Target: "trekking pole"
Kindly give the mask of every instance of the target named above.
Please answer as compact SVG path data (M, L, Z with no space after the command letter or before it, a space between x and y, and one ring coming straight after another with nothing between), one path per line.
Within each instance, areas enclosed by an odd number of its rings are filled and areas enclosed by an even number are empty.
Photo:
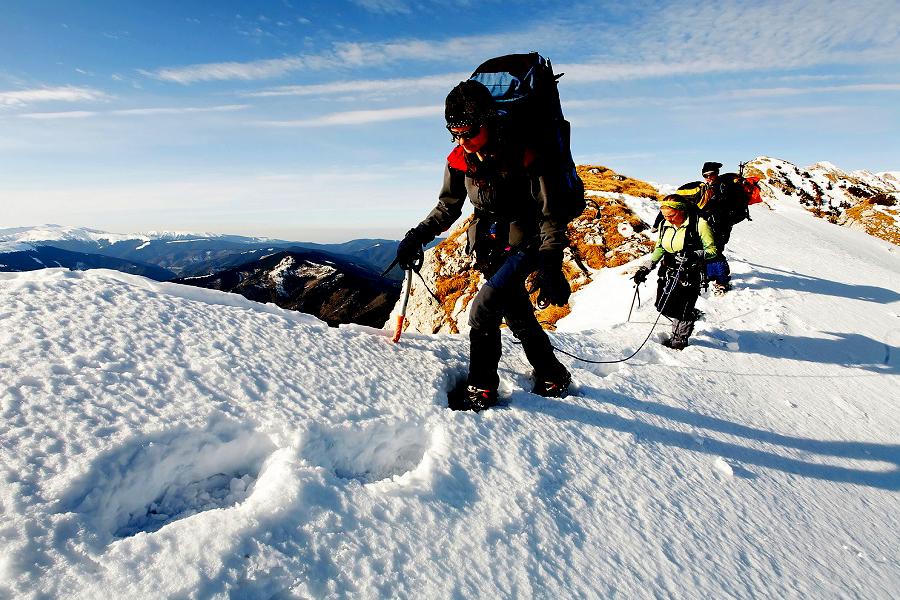
M628 315L627 322L630 322L630 318L632 314L634 308L635 300L637 300L638 308L640 308L640 302L639 289L640 285L636 281L635 286L635 292L633 296L630 309Z
M391 341L395 343L400 340L402 333L403 326L406 320L405 316L408 302L410 296L412 281L412 269L406 270L405 285L405 290L403 299L401 305L400 313L397 318L394 334Z

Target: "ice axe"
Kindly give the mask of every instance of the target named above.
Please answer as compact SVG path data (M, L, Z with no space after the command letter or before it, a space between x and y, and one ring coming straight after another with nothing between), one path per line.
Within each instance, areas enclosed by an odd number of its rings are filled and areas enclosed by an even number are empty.
M396 325L394 335L392 339L393 342L398 342L402 334L403 326L406 320L405 315L411 291L413 270L418 273L422 266L424 261L424 252L420 249L416 258L409 266L409 268L405 269L406 274L405 279L405 290L399 315L397 317Z
M391 341L395 343L400 340L402 333L403 326L406 320L405 315L411 290L413 269L406 269L405 286L405 290L401 304L400 313L397 317L394 334Z

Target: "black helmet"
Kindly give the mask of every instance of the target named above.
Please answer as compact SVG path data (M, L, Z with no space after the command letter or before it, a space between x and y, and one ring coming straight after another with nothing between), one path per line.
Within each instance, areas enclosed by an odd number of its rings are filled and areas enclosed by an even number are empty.
M487 88L482 84L473 80L468 80L459 83L448 95L445 102L445 117L448 128L481 125L496 115L493 105L493 97Z

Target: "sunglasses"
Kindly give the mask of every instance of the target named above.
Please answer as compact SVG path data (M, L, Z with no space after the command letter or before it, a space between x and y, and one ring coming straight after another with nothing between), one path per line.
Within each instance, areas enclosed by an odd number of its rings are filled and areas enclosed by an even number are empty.
M454 132L448 126L448 130L451 135L451 141L464 140L468 140L473 138L477 136L481 132L482 126L480 125L472 125L467 131L459 132Z

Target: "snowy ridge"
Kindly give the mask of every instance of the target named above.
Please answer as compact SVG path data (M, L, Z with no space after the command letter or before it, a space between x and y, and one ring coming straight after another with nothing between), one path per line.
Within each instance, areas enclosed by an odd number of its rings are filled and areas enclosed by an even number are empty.
M530 394L527 365L506 332L501 377L506 406L478 415L444 409L447 390L465 376L467 337L408 333L394 346L383 331L354 325L333 329L310 317L210 290L160 283L111 271L68 272L57 269L0 275L0 501L5 521L0 533L0 595L19 598L292 597L836 597L893 598L900 594L900 418L891 399L900 397L900 259L896 245L814 218L797 206L755 207L752 221L736 227L729 250L736 288L723 298L703 297L699 306L706 314L688 348L679 354L658 345L658 331L636 358L626 363L595 365L565 359L578 383L570 397L551 401ZM633 290L623 266L607 268L581 290L552 340L568 352L609 361L628 355L641 343L656 316L644 285L644 304L625 322Z
M835 224L856 228L900 246L900 180L889 173L876 174L863 170L847 173L832 163L823 161L802 169L789 162L769 157L759 157L748 163L745 175L758 175L761 179L761 185L764 198L781 206L799 205L814 215Z
M49 224L44 226L0 229L0 241L17 242L41 242L64 241L100 242L113 243L135 239L136 235L111 233L93 229Z
M20 227L0 229L0 242L42 242L65 241L104 242L113 244L126 241L136 241L149 242L155 240L174 242L184 242L226 238L234 240L239 239L244 240L248 243L264 243L268 241L275 241L270 238L255 237L232 236L225 234L202 232L174 231L151 231L140 233L121 234L86 228L48 224L34 227Z

